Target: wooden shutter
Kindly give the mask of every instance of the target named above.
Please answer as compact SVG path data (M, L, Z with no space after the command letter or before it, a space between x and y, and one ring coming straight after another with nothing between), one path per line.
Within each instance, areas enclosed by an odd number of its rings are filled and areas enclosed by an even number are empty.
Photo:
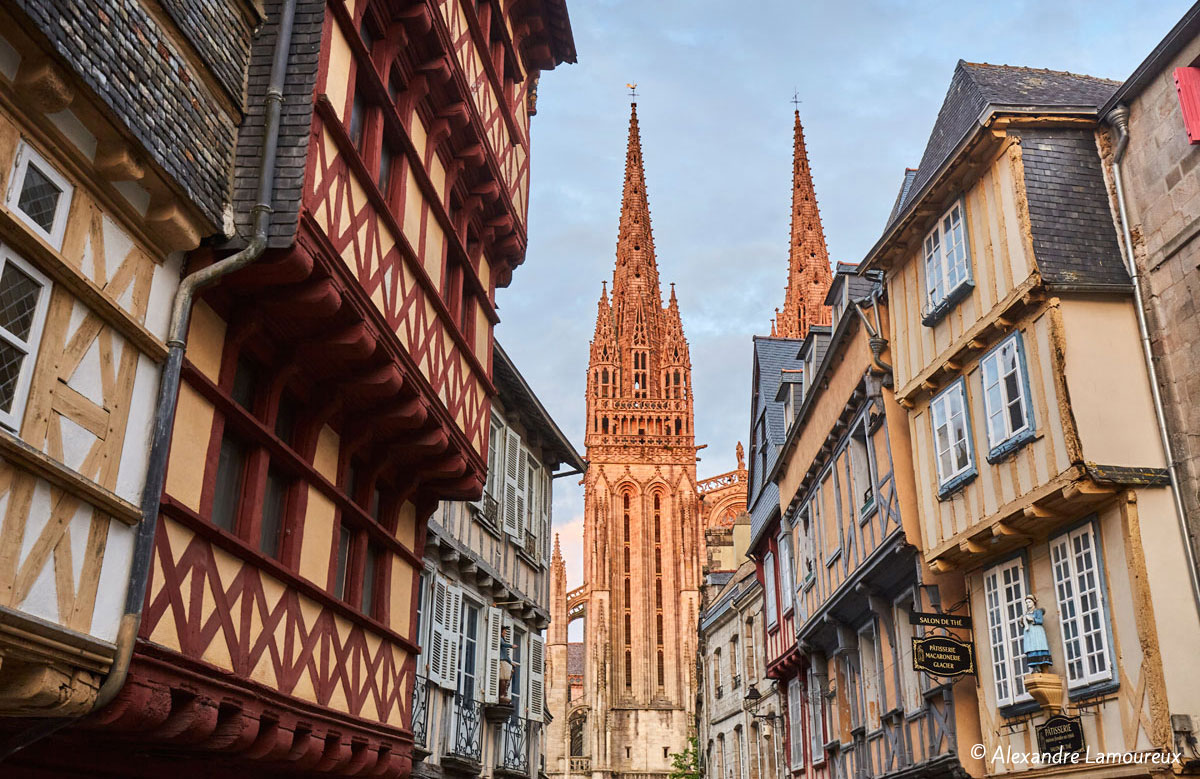
M527 514L529 505L528 495L529 487L527 476L529 455L526 449L522 446L518 446L518 460L516 494L517 529L516 534L518 544L523 544L528 520Z
M499 608L489 607L487 613L485 657L485 667L482 687L483 693L483 702L488 703L497 703L500 677L500 655L503 621L503 613Z
M432 594L430 612L430 631L429 654L426 664L428 681L436 685L444 687L444 678L443 671L445 655L447 651L447 640L445 624L446 604L448 592L446 582L439 576L434 576L432 582Z
M790 765L793 769L801 766L803 762L802 735L802 692L799 677L790 681L788 688L789 725Z
M1174 70L1174 78L1180 103L1182 116L1190 145L1200 143L1200 68L1194 67L1181 67Z
M529 711L529 719L536 722L542 722L544 718L544 640L539 636L530 634L529 639L528 667L529 675L529 694L527 700Z
M457 690L459 673L461 635L462 589L454 584L446 584L446 591L444 617L444 650L442 654L441 675L441 686L446 689Z
M764 556L764 582L767 625L772 626L777 625L777 608L775 588L775 569L773 553L767 552Z
M518 509L519 505L523 508L523 501L517 500L520 490L518 486L524 479L522 463L520 462L521 448L519 436L512 429L505 429L505 452L504 497L502 509L504 529L507 534L514 537L519 536L520 522Z

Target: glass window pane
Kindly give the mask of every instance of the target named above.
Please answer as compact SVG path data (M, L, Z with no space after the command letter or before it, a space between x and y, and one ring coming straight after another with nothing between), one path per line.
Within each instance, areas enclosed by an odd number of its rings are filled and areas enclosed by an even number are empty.
M11 412L15 401L16 389L23 361L25 357L25 352L5 340L0 339L0 408L7 412Z
M379 566L380 550L375 544L368 544L366 559L364 561L361 606L362 613L374 617L376 580Z
M42 285L33 279L12 262L7 262L0 278L0 324L13 335L26 342L30 338L34 317Z
M212 520L213 524L229 532L234 532L237 512L241 499L246 457L245 445L227 433L222 440L216 476L212 512Z
M27 167L17 205L34 223L48 233L52 230L59 201L63 191L47 177L32 161Z
M258 382L258 372L256 367L245 355L238 358L231 395L234 400L246 410L253 412L256 390Z
M260 538L260 550L266 555L273 558L279 555L283 521L285 512L288 482L281 473L274 468L269 468L264 494Z
M339 535L337 551L334 594L339 598L344 598L346 589L346 577L351 534L350 530L343 525L339 531Z

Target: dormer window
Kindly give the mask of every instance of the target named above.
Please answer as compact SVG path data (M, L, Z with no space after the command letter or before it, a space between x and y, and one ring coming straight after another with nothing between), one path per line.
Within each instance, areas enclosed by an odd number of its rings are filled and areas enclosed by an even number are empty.
M942 216L926 236L923 243L925 282L927 298L923 321L925 326L934 326L958 302L967 296L973 287L963 204L959 201L952 205Z

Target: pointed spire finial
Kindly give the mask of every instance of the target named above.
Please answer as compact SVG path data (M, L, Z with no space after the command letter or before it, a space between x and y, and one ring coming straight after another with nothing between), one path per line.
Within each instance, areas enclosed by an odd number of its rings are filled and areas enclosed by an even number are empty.
M788 278L782 315L777 314L774 326L779 338L804 338L812 325L829 325L831 316L829 307L823 303L832 280L832 272L805 144L804 129L798 113L798 91L792 99L797 107L794 118L793 182Z

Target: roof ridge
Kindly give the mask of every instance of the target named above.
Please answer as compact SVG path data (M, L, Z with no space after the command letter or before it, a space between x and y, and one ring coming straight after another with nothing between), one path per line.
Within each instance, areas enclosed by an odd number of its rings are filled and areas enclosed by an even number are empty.
M1121 81L1070 71L1019 65L999 64L983 62L974 62L960 59L958 65L967 67L1003 69L1030 72L1045 73L1069 76L1107 83L1118 84L1122 83Z

